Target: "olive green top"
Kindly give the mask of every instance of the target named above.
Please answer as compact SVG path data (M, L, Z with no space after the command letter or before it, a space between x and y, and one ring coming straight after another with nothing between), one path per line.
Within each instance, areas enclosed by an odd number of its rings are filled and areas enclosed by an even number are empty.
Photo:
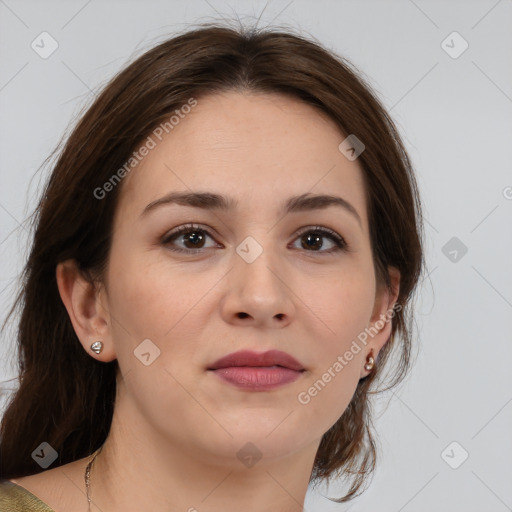
M53 509L34 495L24 488L6 479L0 479L0 512L55 512Z

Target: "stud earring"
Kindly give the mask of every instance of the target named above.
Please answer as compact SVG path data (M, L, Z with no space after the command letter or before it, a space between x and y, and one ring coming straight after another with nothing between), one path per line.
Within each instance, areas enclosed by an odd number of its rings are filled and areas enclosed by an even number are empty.
M367 357L367 361L365 365L364 366L365 370L370 371L374 368L374 359L372 355L370 355Z
M100 341L94 341L96 342L92 343L90 347L92 351L98 354L103 350L103 343Z

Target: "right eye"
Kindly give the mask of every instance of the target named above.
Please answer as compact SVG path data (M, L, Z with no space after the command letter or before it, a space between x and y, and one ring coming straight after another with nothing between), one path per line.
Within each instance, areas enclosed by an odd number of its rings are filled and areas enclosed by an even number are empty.
M194 224L186 224L166 234L160 242L171 250L177 252L192 253L196 253L204 249L215 247L215 244L206 248L204 244L207 238L213 239L212 235L206 230ZM172 247L177 243L182 243L183 247Z

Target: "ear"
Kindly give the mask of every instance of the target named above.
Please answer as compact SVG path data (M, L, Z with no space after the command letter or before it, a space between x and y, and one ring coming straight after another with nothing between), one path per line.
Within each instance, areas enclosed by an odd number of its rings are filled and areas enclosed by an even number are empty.
M365 353L365 363L367 357L371 355L376 360L379 352L389 339L391 335L394 312L394 307L398 298L400 286L400 273L397 268L389 266L388 273L390 280L390 289L385 285L378 285L377 287L373 311L367 331L368 335ZM361 378L366 376L371 372L364 368L364 363L361 369Z
M101 284L95 283L85 277L78 267L75 260L67 260L58 264L56 268L56 279L61 298L66 308L75 332L86 352L96 359L105 362L113 361L116 357L111 337L110 320L107 297L104 288ZM94 353L89 346L96 341L102 341L103 349L100 354Z

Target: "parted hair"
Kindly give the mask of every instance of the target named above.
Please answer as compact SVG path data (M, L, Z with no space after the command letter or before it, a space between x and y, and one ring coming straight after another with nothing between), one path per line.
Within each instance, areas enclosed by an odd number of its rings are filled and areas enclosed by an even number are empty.
M284 94L308 104L328 115L345 135L354 134L366 147L357 158L363 172L375 275L379 285L392 286L387 270L391 265L400 271L400 288L390 338L379 353L375 371L360 380L350 404L339 419L322 437L309 482L316 483L336 477L346 479L347 490L338 502L346 501L363 491L375 467L377 449L372 431L371 394L398 384L410 368L413 337L413 297L423 266L421 205L411 163L395 125L362 73L344 58L309 37L278 28L233 27L216 23L199 25L160 42L127 65L102 88L52 155L51 171L31 219L31 241L17 296L7 318L17 316L16 339L19 387L7 403L0 430L0 478L15 478L43 471L30 455L41 442L46 441L59 453L53 468L83 458L101 446L109 433L115 403L117 362L101 363L85 352L75 333L56 286L56 265L68 259L75 259L83 273L89 280L101 280L108 262L114 216L122 186L113 187L106 198L99 199L94 195L130 157L151 132L191 98L197 99L220 92L237 91Z

